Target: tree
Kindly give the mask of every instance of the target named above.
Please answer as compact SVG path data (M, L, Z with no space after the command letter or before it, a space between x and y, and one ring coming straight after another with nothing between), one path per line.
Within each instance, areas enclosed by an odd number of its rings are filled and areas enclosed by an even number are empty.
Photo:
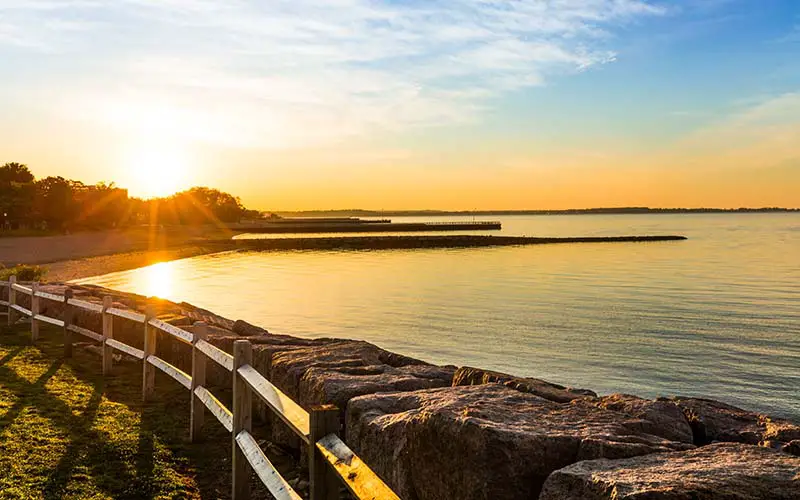
M32 211L35 192L34 177L26 165L14 162L9 162L0 167L0 221L3 226L19 227L32 222Z
M63 229L68 223L74 219L77 209L74 198L73 187L73 183L61 177L49 177L40 180L36 183L37 193L35 206L37 217L47 224L48 229Z
M34 181L34 177L26 165L15 162L9 162L0 167L0 185L13 183L22 184L32 183Z
M7 163L0 168L0 228L43 225L50 229L79 229L84 228L99 229L139 223L168 224L188 224L192 225L237 222L248 212L237 197L213 188L195 187L165 198L146 200L129 198L127 190L118 188L113 184L99 183L91 186L78 181L52 176L37 181L26 165L18 163Z

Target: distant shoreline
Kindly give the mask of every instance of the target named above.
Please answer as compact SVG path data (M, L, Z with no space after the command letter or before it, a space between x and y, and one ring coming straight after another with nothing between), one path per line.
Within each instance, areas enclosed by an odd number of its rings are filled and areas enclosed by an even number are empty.
M795 213L800 212L800 208L765 207L761 208L742 208L732 209L710 208L661 208L639 207L613 207L605 208L571 209L555 210L486 210L464 211L432 210L385 210L346 209L295 211L278 211L272 212L280 216L293 217L338 216L343 217L372 217L407 216L412 217L449 215L450 216L497 216L520 215L613 215L658 214L727 214L734 213L738 214L747 213Z

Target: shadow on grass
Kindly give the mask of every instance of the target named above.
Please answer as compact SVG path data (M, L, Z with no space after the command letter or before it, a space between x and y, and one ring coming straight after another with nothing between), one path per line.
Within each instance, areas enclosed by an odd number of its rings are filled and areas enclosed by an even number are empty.
M203 442L195 445L188 442L189 412L189 392L169 378L157 373L155 398L146 404L141 402L141 363L132 361L117 364L111 377L101 376L99 357L76 347L73 359L61 360L60 328L42 329L42 335L35 347L30 347L29 326L18 325L14 327L0 326L0 345L19 346L0 359L0 387L6 386L17 399L0 418L0 443L13 437L6 433L13 422L26 425L27 408L50 423L64 437L67 445L51 452L58 460L44 478L21 478L31 483L28 493L37 493L47 498L106 496L117 498L230 498L230 435L207 413ZM56 358L32 384L7 364L14 359L18 363L49 362ZM270 498L266 492L255 485L253 498ZM49 446L37 441L26 446Z
M32 384L17 376L12 370L8 369L5 365L8 362L24 349L20 347L0 360L0 372L5 380L7 374L12 373L14 378L18 379L27 384L30 389L25 392L29 395L36 392L41 392L49 379L53 377L58 370L63 365L63 360L58 360L51 364L49 368ZM14 404L0 419L0 434L11 424L14 422L22 411L30 402L29 398L20 397Z

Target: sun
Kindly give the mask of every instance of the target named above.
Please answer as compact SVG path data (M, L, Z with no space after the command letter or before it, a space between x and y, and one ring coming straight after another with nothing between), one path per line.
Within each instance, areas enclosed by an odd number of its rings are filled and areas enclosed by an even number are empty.
M128 156L126 171L126 176L130 184L128 187L132 194L146 198L165 197L187 188L188 176L186 157L181 152L175 149L161 147L139 150Z

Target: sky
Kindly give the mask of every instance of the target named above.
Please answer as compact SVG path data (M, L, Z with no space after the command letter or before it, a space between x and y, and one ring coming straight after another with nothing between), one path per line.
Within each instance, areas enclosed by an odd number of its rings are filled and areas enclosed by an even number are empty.
M375 209L549 209L621 206L683 207L800 206L800 1L794 0L260 0L0 0L0 160L26 163L37 177L57 175L89 182L112 181L141 197L157 196L196 185L214 186L238 195L248 207L265 210L358 208Z

